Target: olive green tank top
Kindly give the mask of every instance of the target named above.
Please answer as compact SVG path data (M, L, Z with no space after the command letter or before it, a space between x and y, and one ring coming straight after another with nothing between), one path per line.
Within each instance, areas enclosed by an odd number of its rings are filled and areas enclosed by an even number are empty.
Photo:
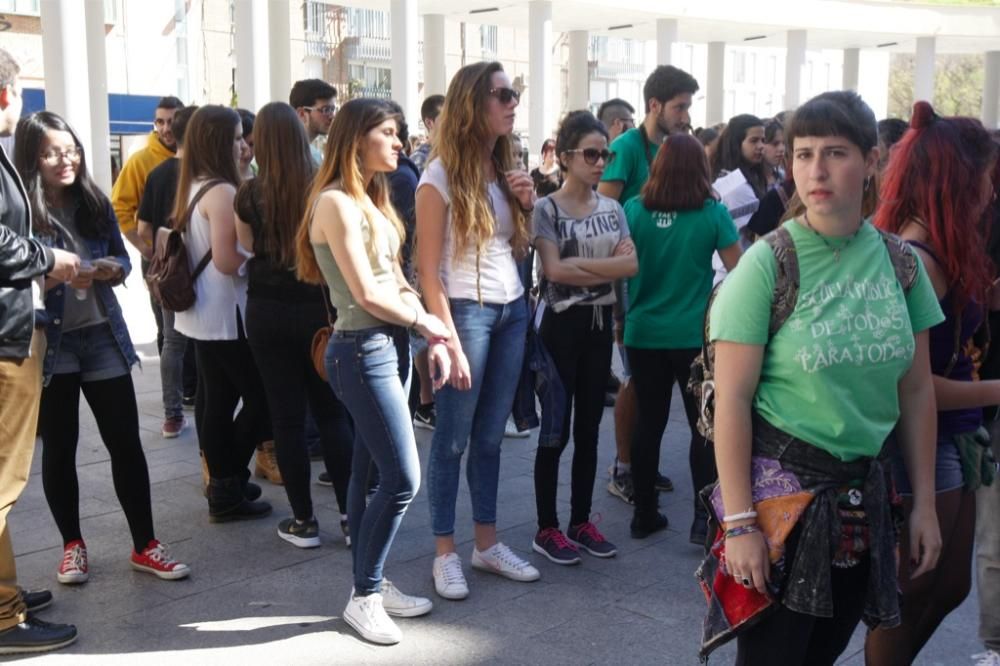
M330 290L331 301L337 312L336 330L357 330L388 325L362 308L353 297L327 243L312 243L318 266ZM394 226L383 214L376 212L375 256L369 256L370 265L377 283L395 283L396 279L393 265L399 252L400 238ZM367 218L362 218L362 233L366 248L370 241L371 227Z

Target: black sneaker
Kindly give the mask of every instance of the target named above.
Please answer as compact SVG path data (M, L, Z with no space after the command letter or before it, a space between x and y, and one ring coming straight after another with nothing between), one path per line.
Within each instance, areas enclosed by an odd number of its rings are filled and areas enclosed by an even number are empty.
M182 396L182 408L192 410L195 408L196 400L194 395L189 396Z
M36 612L46 608L53 603L53 596L50 590L46 590L30 591L22 590L22 599L24 602L28 613Z
M320 461L324 460L324 454L320 440L316 440L308 443L307 447L310 460L315 461Z
M414 427L434 431L436 423L436 413L434 403L430 403L425 405L420 405L415 411L413 419Z
M607 558L614 557L617 553L617 548L600 533L594 523L588 521L579 525L571 526L567 532L567 538L572 544L596 557Z
M655 483L655 488L657 491L670 492L674 491L674 486L670 478L658 472Z
M319 474L317 479L316 484L321 486L332 487L332 479L329 473L324 471Z
M75 626L67 624L57 624L49 623L30 616L26 621L0 632L0 655L25 654L44 652L61 648L73 643L77 638L77 631Z
M546 528L538 532L532 543L532 549L536 552L543 555L552 562L563 565L571 565L580 563L581 559L577 548L567 540L566 536L557 528Z
M301 522L293 518L289 518L281 521L278 526L278 533L279 537L300 548L314 548L320 546L318 523L314 517L304 522Z
M340 527L345 539L345 544L347 548L351 548L351 537L349 527L348 518L347 514L341 514L340 519Z
M630 526L630 533L632 538L637 539L642 539L667 528L669 524L669 522L666 516L657 512L651 516L641 518L637 516L633 517Z

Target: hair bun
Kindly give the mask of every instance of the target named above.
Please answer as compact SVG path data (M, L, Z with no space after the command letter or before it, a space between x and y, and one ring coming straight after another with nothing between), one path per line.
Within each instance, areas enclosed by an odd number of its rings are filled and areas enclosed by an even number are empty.
M930 125L937 119L937 115L930 103L926 101L918 101L914 104L910 124L911 128L916 129L922 129Z

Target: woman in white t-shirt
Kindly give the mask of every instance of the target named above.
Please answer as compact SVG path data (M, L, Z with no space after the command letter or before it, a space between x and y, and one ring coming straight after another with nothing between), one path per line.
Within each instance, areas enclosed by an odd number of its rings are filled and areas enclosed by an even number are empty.
M496 539L496 511L500 450L522 363L528 320L527 309L514 255L524 256L529 241L529 218L535 199L531 177L514 164L509 143L519 96L499 62L474 64L461 68L452 80L438 124L438 136L432 156L419 183L416 196L418 275L428 310L442 319L452 332L451 340L430 347L431 366L439 356L450 355L451 369L447 384L436 394L437 418L428 470L430 508L437 555L433 567L436 591L446 599L463 599L469 590L455 549L454 524L462 455L469 448L467 470L475 527L475 542L471 566L519 581L537 581L540 572Z
M248 464L257 443L271 439L269 412L263 388L243 327L247 295L247 277L239 272L248 256L239 249L235 227L234 196L240 180L237 163L244 146L240 116L228 107L209 105L200 107L191 118L185 134L185 150L181 163L174 213L175 229L183 233L191 267L197 267L210 253L210 259L194 282L196 300L192 307L175 315L175 330L194 340L200 380L195 409L199 441L210 476L207 495L211 522L219 522L261 517L271 512L270 504L256 500L261 488L249 483ZM234 413L241 398L244 405L234 419Z

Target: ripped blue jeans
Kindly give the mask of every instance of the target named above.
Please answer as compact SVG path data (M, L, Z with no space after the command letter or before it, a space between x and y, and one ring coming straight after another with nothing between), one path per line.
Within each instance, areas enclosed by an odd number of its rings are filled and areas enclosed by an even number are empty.
M473 300L452 299L450 303L451 314L462 348L470 367L472 388L462 392L447 384L435 394L437 420L432 442L427 478L432 528L437 537L454 533L455 513L462 459L467 447L469 451L466 471L475 523L495 524L501 444L521 371L528 321L525 299L519 298L507 304L480 304Z

